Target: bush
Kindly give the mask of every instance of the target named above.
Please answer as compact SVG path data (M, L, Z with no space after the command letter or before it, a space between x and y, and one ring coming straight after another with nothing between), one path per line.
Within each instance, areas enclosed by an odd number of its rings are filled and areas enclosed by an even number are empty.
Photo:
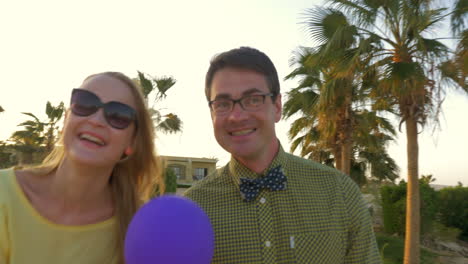
M393 234L404 235L405 225L405 217L406 199L405 201L406 193L406 185L401 184L394 186L383 186L381 189L382 205L384 225L384 231L389 234Z
M165 192L168 193L176 193L177 189L177 177L173 169L168 167L168 168L165 169Z
M467 242L468 240L468 187L458 186L454 187L445 188L439 191L439 195L440 209L439 219L441 223L448 227L454 227L462 230L458 238Z
M420 180L420 193L421 213L420 218L421 216L421 235L427 234L432 231L437 215L439 207L438 192L433 189L428 183L422 182Z
M438 221L436 221L433 226L432 235L437 238L444 241L451 241L455 242L460 235L461 234L461 230L457 228L453 227L448 227L444 225Z
M384 232L391 234L396 234L403 236L405 233L406 209L406 194L407 186L406 182L402 181L397 186L383 186L381 189L382 204L384 225ZM420 205L421 227L421 236L431 231L438 209L438 201L437 192L426 182L420 180L419 184L420 190Z
M0 142L0 169L13 167L13 166L17 164L17 162L16 155L12 154L11 150L12 150L10 146L6 145L7 144L1 141Z
M177 189L177 177L175 173L172 169L168 167L168 168L165 169L164 173L165 193L176 193ZM161 193L158 187L157 186L153 192L152 197L155 197L161 195Z
M376 237L378 245L379 250L384 264L399 264L403 263L404 242L402 238L390 236L380 233L376 233ZM421 247L420 264L434 264L436 259L437 255Z

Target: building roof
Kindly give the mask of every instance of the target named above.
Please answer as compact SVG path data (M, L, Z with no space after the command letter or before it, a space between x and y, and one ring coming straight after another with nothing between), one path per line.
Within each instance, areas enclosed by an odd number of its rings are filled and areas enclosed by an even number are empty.
M169 156L161 155L161 159L162 158L166 161L180 161L189 162L187 161L196 162L212 163L216 164L218 160L219 159L211 158L205 158L189 157L173 156Z

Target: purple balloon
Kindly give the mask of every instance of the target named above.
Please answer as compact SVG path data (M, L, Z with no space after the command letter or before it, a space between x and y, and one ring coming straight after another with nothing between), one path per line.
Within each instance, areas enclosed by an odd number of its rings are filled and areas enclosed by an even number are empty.
M206 264L210 263L213 256L214 248L214 233L208 217L204 211L192 200L182 197L174 195L166 195L153 199L139 209L133 218L128 228L125 240L124 250L125 258L127 264L149 264L153 263L176 264L185 264L189 263L198 264Z

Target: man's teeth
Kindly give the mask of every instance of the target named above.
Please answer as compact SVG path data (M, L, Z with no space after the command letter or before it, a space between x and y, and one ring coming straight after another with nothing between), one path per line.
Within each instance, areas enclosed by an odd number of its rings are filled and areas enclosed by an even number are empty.
M251 130L245 130L237 131L230 133L234 136L240 136L248 134L254 131L254 129L249 129Z
M98 138L90 135L88 134L81 134L80 137L80 139L84 139L92 142L102 146L104 145L104 142Z

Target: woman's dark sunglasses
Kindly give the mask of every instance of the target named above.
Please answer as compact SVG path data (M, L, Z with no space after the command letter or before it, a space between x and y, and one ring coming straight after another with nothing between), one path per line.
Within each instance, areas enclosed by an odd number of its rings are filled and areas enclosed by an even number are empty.
M99 108L103 108L103 112L106 120L111 127L118 129L124 129L128 127L132 122L136 122L136 111L131 107L125 104L118 102L113 101L105 103L103 103L97 95L87 90L81 89L73 89L72 93L71 102L71 109L72 113L78 116L88 116L93 114L98 111Z

